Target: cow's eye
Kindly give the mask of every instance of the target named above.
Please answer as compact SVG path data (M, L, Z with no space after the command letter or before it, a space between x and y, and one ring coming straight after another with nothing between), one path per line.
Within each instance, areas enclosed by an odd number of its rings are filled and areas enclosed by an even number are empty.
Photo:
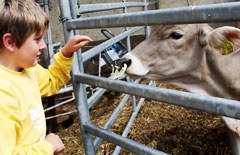
M170 35L171 38L176 39L180 39L183 35L177 32L172 32Z

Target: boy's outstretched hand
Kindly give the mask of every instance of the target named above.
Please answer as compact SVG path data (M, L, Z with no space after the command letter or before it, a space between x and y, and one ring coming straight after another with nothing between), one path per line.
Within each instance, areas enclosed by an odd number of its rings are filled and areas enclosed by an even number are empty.
M76 51L81 48L85 46L90 42L93 41L90 37L82 35L75 35L72 39L67 42L65 46L61 49L61 51L63 55L63 56L67 57L71 57L75 51Z

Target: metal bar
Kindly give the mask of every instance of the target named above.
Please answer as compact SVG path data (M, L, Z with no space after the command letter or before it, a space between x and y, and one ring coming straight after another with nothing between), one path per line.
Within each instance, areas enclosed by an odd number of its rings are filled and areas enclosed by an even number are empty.
M150 28L151 27L147 26L145 28L145 35L146 37L150 35ZM148 11L148 7L146 5L144 6L143 7L143 11ZM146 2L148 0L143 0L141 1Z
M46 112L61 106L70 102L74 101L75 99L74 95L73 97L69 99L54 105L54 106L49 107L45 109L44 108L44 112Z
M89 110L92 106L93 108L93 106L97 101L101 96L102 98L102 96L106 91L106 89L98 88L96 89L99 89L95 92L93 93L95 94L91 95L92 96L88 98L88 108Z
M130 36L127 36L126 42L127 44L127 51L130 52L131 50L131 45ZM136 97L135 96L131 96L132 100L132 104L133 110L135 110L136 104ZM128 8L127 5L124 9L123 7L123 13L127 13L128 12ZM128 31L130 29L127 27L125 27L125 31ZM124 3L128 3L127 0L123 0L122 2ZM128 76L127 79L130 83L131 81L129 77Z
M132 106L134 112L136 109L136 96L132 95L131 98L132 96ZM132 82L134 81L127 76L127 80L128 82Z
M138 31L143 27L136 27L138 28L133 28L118 35L99 45L94 47L87 51L82 54L83 61L82 59L83 63L84 62L92 58L96 55L98 54L113 44L120 41L121 40L125 38L129 35L136 32L137 31Z
M109 130L112 125L115 121L120 113L127 102L130 96L131 95L126 94L128 95L124 95L124 96L118 105L115 109L110 117L106 123L103 128L107 130ZM98 136L94 141L95 151L97 150L102 140L102 138L101 140ZM135 80L134 83L138 83L141 81L139 80Z
M145 100L145 98L140 98L140 99L135 110L135 112L134 110L129 120L127 125L122 134L122 137L127 137L128 134L131 128L132 124L133 124L138 113L141 107ZM113 155L118 155L120 151L121 148L118 146L116 146L115 151L114 149ZM152 81L150 81L148 85L152 85L155 83Z
M67 21L66 25L67 29L80 29L101 28L112 27L135 26L157 25L162 24L175 24L198 23L219 22L240 21L240 16L239 12L240 8L240 2L232 2L230 3L226 3L196 6L184 7L172 8L166 9L152 10L145 12L138 12L122 14L117 14L105 16L101 16L85 18L78 19L72 20Z
M137 115L140 109L140 108L145 100L145 98L141 98L136 109L131 116L131 117L124 131L123 132L122 137L127 137L127 135L129 131L130 130L132 125L134 122L135 118ZM118 155L120 153L121 147L117 146L116 147L114 150L113 155Z
M140 2L130 2L120 3L122 2L116 3L107 3L91 4L81 4L79 10L78 8L78 13L82 14L84 13L88 13L102 11L117 9L120 9L126 7L138 7L147 5L150 6L148 5L153 5L159 1L154 1L156 2L144 2L146 3Z
M49 64L52 64L53 62L53 54L54 56L53 44L51 31L51 27L49 26L47 30L47 40L48 52L50 60L49 59ZM48 0L44 0L44 10L49 17L49 5L48 7L49 2Z
M126 39L127 45L127 51L130 52L131 50L131 45L130 36L131 35L127 36L127 41ZM123 13L127 13L128 12L128 8L126 5L123 9ZM130 29L127 27L125 27L125 31L128 31ZM128 3L127 0L123 0L123 3Z
M77 113L77 110L73 110L73 111L63 113L56 115L48 117L46 117L46 121L47 120L59 117L73 114L73 113Z
M139 143L130 139L126 138L112 132L110 132L106 130L100 128L94 125L90 124L84 124L84 129L88 132L92 133L92 134L102 138L102 139L106 139L108 141L112 143L120 146L124 148L137 154L146 155L167 155L166 153L153 149L145 145Z
M70 33L72 33L72 31L69 32L66 28L66 21L64 20L68 20L71 19L71 14L69 6L69 2L68 1L60 0L59 1L60 17L63 21L62 23L63 25L63 29L65 42L68 42L66 41L70 40L71 35L74 35Z
M103 128L106 130L110 130L109 129L115 121L120 113L127 102L130 96L131 95L125 95L121 101L115 109L105 125L104 126ZM97 150L102 140L101 138L97 137L96 137L94 141L95 152Z
M62 94L73 91L73 87L71 86L66 86L62 88L61 88L58 93L58 94Z
M202 96L202 95L179 91L160 88L138 84L131 83L124 81L109 79L94 76L85 74L76 75L76 81L107 89L116 91L130 94L140 96L146 98L164 102L188 108L200 110L211 113L224 116L240 119L240 102L238 101L208 96Z
M72 76L72 80L74 92L74 95L76 99L76 105L78 113L79 123L79 124L81 131L82 138L84 149L86 155L91 155L95 154L92 136L90 133L85 132L83 125L90 122L90 118L89 113L87 102L87 97L86 92L85 85L77 83L75 77L76 76ZM75 36L73 31L67 31L65 23L68 19L72 18L74 8L70 8L75 6L67 0L59 0L59 6L61 14L63 20L63 25L64 37L66 43L68 41ZM80 73L78 72L83 72L83 63L80 63L82 59L80 50L77 52L81 55L79 56L77 58L77 54L74 54L74 57L71 74L74 75Z

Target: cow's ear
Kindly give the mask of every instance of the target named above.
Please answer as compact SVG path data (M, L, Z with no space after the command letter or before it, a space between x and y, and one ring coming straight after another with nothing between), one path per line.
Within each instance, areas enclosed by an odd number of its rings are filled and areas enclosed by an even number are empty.
M234 51L239 48L240 48L240 29L233 27L228 26L224 26L224 27L217 28L207 34L206 37L207 44L214 48L222 54L228 54Z

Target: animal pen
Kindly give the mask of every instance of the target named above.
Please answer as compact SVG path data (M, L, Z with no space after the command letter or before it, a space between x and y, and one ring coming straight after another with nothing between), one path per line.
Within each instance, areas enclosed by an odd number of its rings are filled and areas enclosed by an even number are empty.
M146 36L151 32L147 26L163 24L184 24L188 23L233 22L240 21L239 8L240 10L240 2L231 3L217 4L167 9L148 10L148 6L158 5L159 1L151 1L143 0L140 2L127 2L127 0L118 3L82 4L75 0L59 0L61 16L60 18L63 24L64 36L66 42L75 35L80 33L82 29L107 28L124 27L125 31L119 35L113 36L106 41L86 51L78 51L74 56L74 61L72 71L72 86L66 86L59 92L62 93L73 91L74 95L70 100L75 100L79 118L79 122L84 146L85 154L92 155L97 151L102 140L110 142L117 146L112 154L119 154L121 147L137 154L153 155L166 153L149 147L127 138L127 135L136 117L145 98L164 102L175 105L207 112L215 114L240 119L240 103L237 101L214 97L208 97L190 93L154 87L154 81L150 81L148 85L139 84L140 80L132 80L127 77L122 80L117 80L110 77L105 77L101 75L101 68L100 59L104 57L104 52L111 47L113 50L113 45L126 39L126 45L125 49L128 53L132 49L130 36L144 28ZM90 122L90 117L89 110L104 94L108 90L112 90L117 92L126 93L103 128L98 127ZM132 104L133 112L125 129L121 135L108 131L116 119L126 103L126 102L132 98ZM99 55L99 71L98 75L92 75L85 72L84 63ZM119 14L106 15L102 16L86 17L82 18L81 14L113 9L123 9L123 13ZM142 7L144 11L134 12L128 12L129 7ZM87 88L94 87L94 91L91 95L87 94ZM107 59L106 56L104 60L107 65L106 59L111 62L114 56L110 55ZM138 100L134 96L142 97ZM53 49L53 45L49 48ZM50 109L55 108L50 106Z

